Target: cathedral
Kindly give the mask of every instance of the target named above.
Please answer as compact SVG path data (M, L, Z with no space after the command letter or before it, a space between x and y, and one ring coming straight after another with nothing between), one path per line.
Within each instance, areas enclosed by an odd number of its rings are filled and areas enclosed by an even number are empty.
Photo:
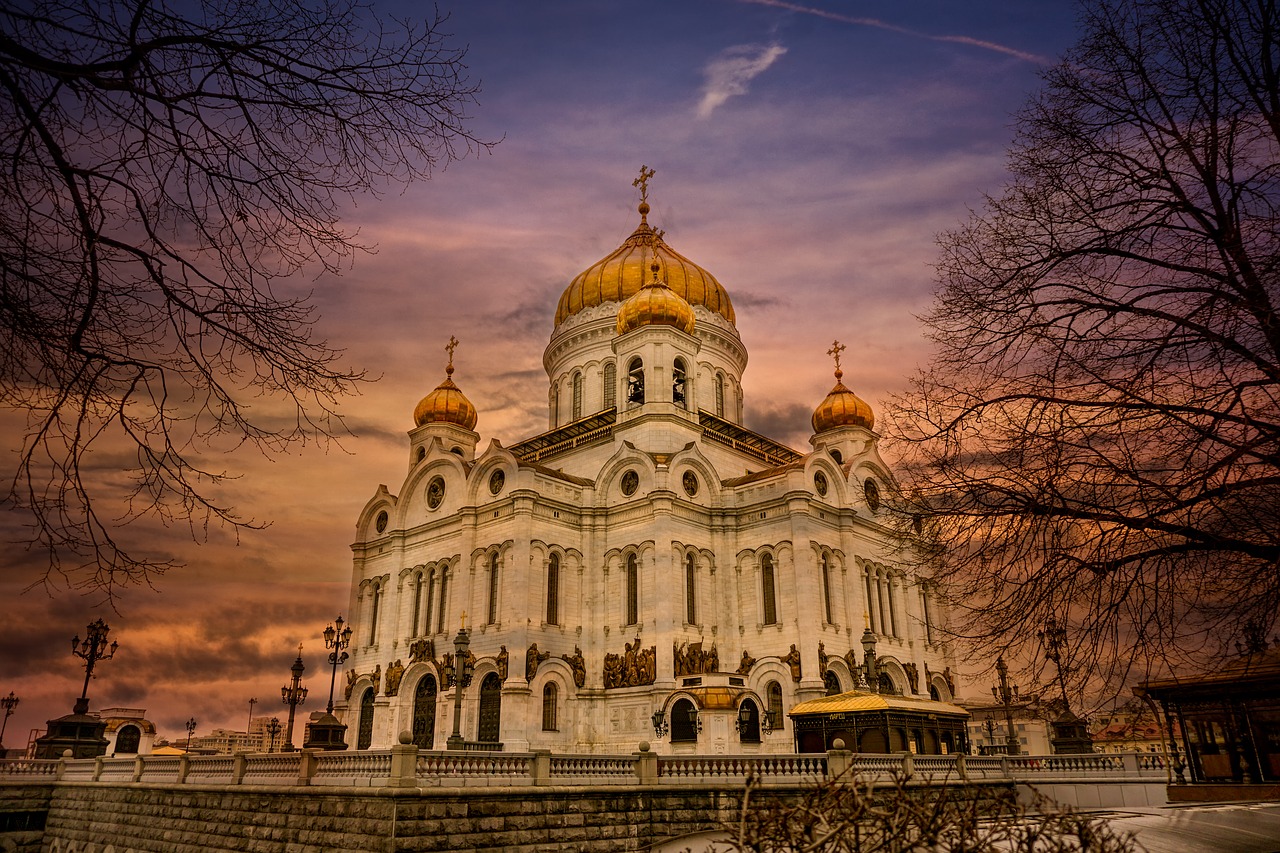
M548 750L559 753L630 753L644 740L658 753L791 753L798 748L788 711L801 702L858 689L926 704L953 699L952 655L937 629L943 616L928 584L916 576L884 514L894 478L878 453L873 409L841 382L840 345L833 345L836 384L813 412L811 449L803 453L744 427L742 378L748 359L729 293L712 274L673 249L647 219L649 170L640 170L639 224L618 248L574 277L561 295L543 360L549 382L547 431L505 446L495 439L480 451L476 408L453 379L453 338L444 380L413 411L405 477L395 494L380 486L357 519L349 616L351 631L342 716L351 748L386 748L406 730L421 748Z

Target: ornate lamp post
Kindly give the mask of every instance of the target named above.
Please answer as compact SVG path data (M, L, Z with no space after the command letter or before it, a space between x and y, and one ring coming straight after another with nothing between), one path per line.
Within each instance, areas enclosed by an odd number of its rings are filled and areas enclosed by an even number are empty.
M861 644L864 650L864 675L870 692L879 693L879 676L876 649L876 636L868 626L862 635Z
M991 688L993 695L1003 708L1007 726L1006 740L1007 746L1007 754L1016 756L1020 753L1018 737L1014 723L1011 704L1018 698L1018 689L1015 684L1011 690L1007 680L1008 673L1006 665L1001 655L997 660L996 666L1000 684Z
M84 660L86 673L81 696L75 701L74 714L86 714L88 710L87 690L95 665L98 661L112 659L118 648L118 642L112 641L108 647L109 627L101 618L87 626L87 636L82 642L77 634L72 641L72 653Z
M1051 723L1053 734L1051 741L1053 752L1060 754L1093 753L1093 744L1087 724L1070 710L1066 685L1066 664L1063 660L1067 637L1065 628L1055 619L1049 619L1038 634L1046 660L1054 664L1061 694L1062 710Z
M352 630L350 626L344 627L344 620L340 615L334 623L327 627L323 633L326 649L330 650L328 659L332 669L330 693L326 709L326 714L332 714L333 708L333 697L336 680L336 669L349 658L349 653L345 650L350 646Z
M280 733L282 727L278 719L272 716L265 725L266 730L269 736L269 747L268 752L271 753L275 751L276 738Z
M0 705L4 710L4 716L2 721L0 721L0 755L4 751L3 740L4 731L7 725L7 721L20 701L12 691L6 697L0 698Z
M185 725L187 736L187 742L185 751L189 753L191 741L197 724L197 722L194 717L188 719Z
M293 744L293 735L296 707L305 702L309 688L300 686L300 680L305 668L301 656L302 645L300 644L297 658L291 668L292 677L290 685L281 688L281 692L283 703L289 706L289 712L286 732L282 748L282 752L292 752L295 748Z
M469 650L469 632L465 627L465 613L463 623L454 639L455 657L455 691L454 726L452 735L447 739L447 749L454 750L465 750L465 741L461 734L461 718L463 691L470 679Z

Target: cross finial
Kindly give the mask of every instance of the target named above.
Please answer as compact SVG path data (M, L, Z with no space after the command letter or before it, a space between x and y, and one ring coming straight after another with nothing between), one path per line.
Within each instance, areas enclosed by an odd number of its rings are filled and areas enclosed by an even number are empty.
M467 615L465 610L461 612L460 623L460 630L465 630L466 626L465 625Z
M445 348L448 354L448 362L446 370L447 374L451 376L454 371L453 360L454 351L459 343L457 339L452 334Z
M848 348L837 340L834 340L832 346L826 353L834 358L835 366L835 376L837 380L841 379L843 374L840 365L841 353Z
M643 164L640 169L639 177L633 181L633 187L638 187L641 192L641 203L647 203L647 195L648 181L656 174L654 170L650 169Z

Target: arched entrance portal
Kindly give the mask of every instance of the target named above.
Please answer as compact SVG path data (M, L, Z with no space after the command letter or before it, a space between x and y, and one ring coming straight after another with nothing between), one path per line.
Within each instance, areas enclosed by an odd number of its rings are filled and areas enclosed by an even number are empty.
M501 682L497 674L491 672L484 677L480 690L479 721L477 740L484 743L498 743L500 739L501 693Z
M119 755L130 754L136 754L139 748L141 731L136 725L125 725L118 730L116 741L115 754Z
M420 679L415 690L412 721L412 729L413 743L422 749L432 749L434 742L434 732L436 716L437 684L433 675L429 674Z
M361 750L370 748L372 740L374 708L374 689L367 689L361 694L357 749Z

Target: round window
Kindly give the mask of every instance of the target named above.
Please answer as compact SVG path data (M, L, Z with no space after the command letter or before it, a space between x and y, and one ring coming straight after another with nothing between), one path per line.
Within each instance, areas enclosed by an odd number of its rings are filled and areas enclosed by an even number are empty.
M634 470L628 470L621 477L620 485L622 493L626 496L631 496L637 491L639 484L639 480L638 473Z
M426 494L426 499L428 508L433 510L439 507L443 500L445 492L445 484L442 477L436 476L428 483Z
M503 470L499 469L493 472L489 479L489 489L492 495L498 495L503 489L505 482L505 474Z
M379 513L376 519L375 525L377 533L382 533L386 530L389 520L389 514L384 510Z
M881 503L879 487L873 479L869 478L864 481L864 494L868 506L873 513L879 510Z
M698 493L699 487L699 482L696 474L692 471L685 471L682 478L683 487L688 496L693 497Z
M813 480L815 489L819 496L826 496L828 489L828 483L824 473L820 472L815 472Z

